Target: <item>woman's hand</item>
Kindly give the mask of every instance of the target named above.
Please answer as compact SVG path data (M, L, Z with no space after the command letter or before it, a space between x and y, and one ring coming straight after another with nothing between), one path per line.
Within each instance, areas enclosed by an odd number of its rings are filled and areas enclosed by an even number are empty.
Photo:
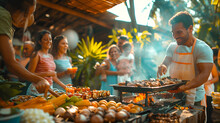
M205 81L204 85L209 85L213 84L211 80L210 80L206 82Z
M68 68L65 72L65 74L75 74L75 72L73 70L69 69Z
M42 78L41 80L36 83L32 83L35 87L39 93L47 93L49 88L50 88L50 85L48 81L47 80Z

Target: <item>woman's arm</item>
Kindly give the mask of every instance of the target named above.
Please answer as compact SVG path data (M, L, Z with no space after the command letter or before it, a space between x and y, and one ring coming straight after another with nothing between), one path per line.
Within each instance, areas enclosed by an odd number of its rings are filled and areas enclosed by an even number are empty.
M66 70L62 72L57 73L57 77L60 78L64 76L65 75L70 75L72 79L73 78L75 77L75 72L74 74L72 70L67 70L69 69ZM72 60L69 56L68 58L71 66L72 66Z
M55 82L63 88L65 89L66 87L66 85L61 82L55 75L53 78L54 83Z
M124 70L118 71L113 71L105 70L105 73L108 75L121 75L128 74L128 71Z
M209 79L206 83L203 84L210 85L208 84L213 84L219 81L218 71L216 66L217 65L213 64L212 72L211 72L213 77L210 81Z
M39 76L43 77L54 76L56 75L56 72L54 71L47 72L43 72L35 73L36 68L39 61L39 55L37 52L36 54L34 53L31 58L29 63L28 70L33 73L34 73Z
M23 58L19 60L19 62L22 66L26 67L26 66L30 60L30 58Z
M24 78L29 81L35 82L39 81L39 78L37 77L33 77L32 79L33 74L28 71L21 65L15 60L15 53L14 55L12 44L10 42L10 38L5 35L0 35L0 52L6 65L8 70L19 77Z
M110 65L109 61L106 61L107 65L109 65L107 70L105 70L105 73L108 75L122 75L130 73L128 72L130 71L128 71L124 69L119 70L115 71L109 71L110 67ZM118 66L119 64L116 65ZM118 67L117 67L117 68L118 68Z
M38 75L33 74L27 70L15 60L15 54L14 54L12 45L8 36L0 34L0 53L3 58L4 61L6 65L8 70L12 73L13 73L19 77L25 80L32 82L36 88L40 93L45 92L43 91L48 90L49 86L49 84L46 80L41 77L37 76Z
M98 65L94 65L96 66L95 75L98 76L99 76L99 75L104 73L105 75L105 71L106 70L109 70L110 68L110 64L108 60L106 59L102 61L106 63L106 67L104 67L103 68L100 64ZM104 68L105 68L105 69L104 71Z
M65 71L57 73L57 77L60 78L67 74L67 71Z
M72 73L71 76L72 80L74 78L76 73ZM68 57L71 65L72 67L72 58L70 57ZM68 73L68 70L67 71Z

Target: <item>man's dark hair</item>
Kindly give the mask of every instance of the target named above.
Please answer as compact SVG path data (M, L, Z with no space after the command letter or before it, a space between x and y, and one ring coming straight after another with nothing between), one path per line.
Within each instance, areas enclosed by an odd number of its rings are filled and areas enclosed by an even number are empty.
M191 15L186 11L182 11L177 13L171 18L170 17L169 24L169 25L173 25L172 26L178 23L183 23L183 25L187 30L191 24L193 27L193 19Z
M128 41L128 37L124 35L121 35L118 39L124 40Z
M218 52L220 50L216 48L212 48L213 53L213 57L217 57L218 56Z

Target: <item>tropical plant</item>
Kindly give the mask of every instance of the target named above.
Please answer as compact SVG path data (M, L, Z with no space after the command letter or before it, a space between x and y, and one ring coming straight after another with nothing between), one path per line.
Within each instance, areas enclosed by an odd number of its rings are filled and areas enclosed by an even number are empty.
M118 41L118 37L122 35L124 35L128 36L129 40L129 42L132 42L132 38L134 37L132 37L130 32L127 32L125 28L117 30L116 29L112 29L112 35L107 35L109 36L107 37L112 39L108 42L108 46L109 46L115 42L116 44Z
M82 39L82 41L77 44L78 48L73 52L75 53L70 53L73 63L73 65L78 67L78 70L74 79L75 82L79 82L77 84L82 86L93 86L92 83L94 84L94 83L96 79L95 74L95 70L93 67L95 66L96 62L102 62L107 56L106 51L107 53L107 45L102 45L102 42L95 42L93 36L91 39L88 37L87 36L87 40Z
M130 31L131 32L126 31L126 30L124 27L123 29L117 30L113 29L112 32L113 34L108 36L110 39L111 37L111 39L108 44L109 45L110 45L115 42L116 44L118 41L118 36L125 35L128 37L130 43L139 43L140 45L139 49L140 48L143 48L144 44L147 44L151 42L150 39L150 37L148 37L152 34L150 32L146 31L146 30L141 33L138 33L137 29L135 28ZM161 37L156 33L156 39L158 39L158 41Z
M220 1L218 0L210 0L206 1L202 0L197 1L195 0L191 0L192 4L191 5L188 9L195 12L196 13L192 16L198 20L194 22L197 24L199 24L199 27L197 31L196 29L197 37L200 39L205 41L212 47L218 47L219 49L220 43L220 6Z
M153 3L153 5L150 11L150 13L149 17L151 17L154 21L156 25L158 25L165 30L168 30L169 29L168 22L169 18L173 16L175 13L175 7L176 6L172 5L172 1L175 2L177 3L175 4L183 5L181 4L180 3L181 0L169 0L171 1L165 0L154 0ZM145 9L150 9L146 7Z

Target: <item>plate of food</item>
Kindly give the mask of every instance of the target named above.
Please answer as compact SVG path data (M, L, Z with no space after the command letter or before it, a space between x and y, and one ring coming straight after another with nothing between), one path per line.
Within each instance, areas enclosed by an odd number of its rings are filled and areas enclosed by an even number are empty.
M13 97L9 100L12 102L13 102L17 104L28 101L29 100L35 98L34 96L28 95L18 95Z

